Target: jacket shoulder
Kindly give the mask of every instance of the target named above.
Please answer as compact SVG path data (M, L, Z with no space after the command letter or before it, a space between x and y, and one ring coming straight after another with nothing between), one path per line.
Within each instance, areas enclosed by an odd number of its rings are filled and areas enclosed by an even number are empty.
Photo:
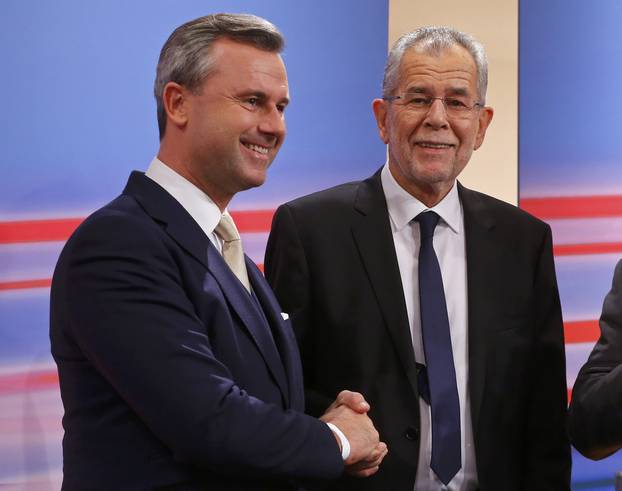
M356 197L359 188L364 181L352 181L306 195L295 199L284 204L283 206L300 211L311 211L315 210L326 211L327 208L349 206L351 207Z
M162 233L162 228L145 211L133 197L123 194L86 217L71 235L64 247L64 251L72 250L76 247L88 246L91 248L106 245L113 247L115 243L120 247L128 244L149 243L158 237L158 242Z
M550 228L547 223L525 211L517 206L480 192L460 186L460 194L464 207L469 211L476 213L488 213L498 223L507 223L519 228L526 227L533 230L539 229L546 230Z

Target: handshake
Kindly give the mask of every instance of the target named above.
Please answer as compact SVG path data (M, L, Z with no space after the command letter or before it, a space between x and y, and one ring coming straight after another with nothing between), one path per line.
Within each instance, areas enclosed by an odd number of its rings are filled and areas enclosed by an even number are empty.
M339 393L336 399L320 418L323 422L334 424L346 437L350 445L350 453L345 462L345 472L356 477L368 477L377 472L382 461L388 451L387 445L379 440L379 435L367 413L371 408L360 393L344 390ZM335 437L341 448L340 438L335 433Z

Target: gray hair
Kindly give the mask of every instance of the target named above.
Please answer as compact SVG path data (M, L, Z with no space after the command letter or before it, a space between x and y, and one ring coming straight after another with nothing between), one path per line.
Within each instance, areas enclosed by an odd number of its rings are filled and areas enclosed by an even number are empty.
M279 53L283 50L285 42L282 34L271 22L253 15L220 13L201 17L184 24L175 29L163 46L160 55L156 71L154 93L157 105L157 115L160 139L164 136L166 127L166 114L163 102L163 93L165 85L170 82L175 82L192 91L198 90L213 68L213 60L210 54L210 48L217 39L226 38L253 46L264 51Z
M391 95L397 86L400 65L404 53L410 48L421 49L424 53L438 55L444 50L456 45L461 46L469 52L476 65L478 95L481 103L485 103L488 79L488 63L483 45L468 34L461 32L449 27L428 26L417 29L401 36L394 44L389 54L385 68L382 88L384 97Z

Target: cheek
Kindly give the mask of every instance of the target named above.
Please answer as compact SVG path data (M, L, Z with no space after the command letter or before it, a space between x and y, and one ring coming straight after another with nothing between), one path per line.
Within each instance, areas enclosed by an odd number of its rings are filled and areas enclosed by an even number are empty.
M252 113L241 108L235 111L231 109L219 112L209 114L205 123L205 129L209 129L215 134L225 137L238 137L253 126L254 117Z
M404 151L409 144L409 138L411 131L406 125L402 123L403 124L396 124L391 127L391 131L390 138L395 144L400 146Z
M459 128L454 128L454 132L458 138L460 143L460 152L472 152L476 144L476 129L472 126L467 127Z
M479 130L479 125L476 121L469 124L465 125L460 128L461 134L464 140L469 142L472 146L474 144L477 138L478 128Z

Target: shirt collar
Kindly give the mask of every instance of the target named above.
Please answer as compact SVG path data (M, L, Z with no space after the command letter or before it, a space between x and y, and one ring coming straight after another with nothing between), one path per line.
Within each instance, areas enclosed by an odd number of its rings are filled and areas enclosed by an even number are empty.
M415 217L424 211L430 210L436 212L455 234L460 234L462 227L462 207L459 198L457 187L454 182L454 184L448 193L438 204L431 208L428 207L405 190L399 185L391 173L387 162L381 172L381 181L390 217L398 231L410 223Z
M156 157L152 161L145 174L163 188L179 202L198 224L206 235L210 236L213 232L220 220L222 214L219 208L210 197L197 187L172 169Z

